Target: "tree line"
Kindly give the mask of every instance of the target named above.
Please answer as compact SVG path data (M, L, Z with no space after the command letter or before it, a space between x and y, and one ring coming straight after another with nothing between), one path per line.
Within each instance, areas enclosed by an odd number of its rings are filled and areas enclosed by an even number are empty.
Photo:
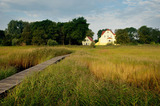
M153 28L145 26L142 26L138 29L137 29L133 27L131 27L123 29L117 29L115 30L116 38L116 43L119 44L136 44L140 43L143 44L160 43L160 30L156 28ZM97 34L97 35L99 39L103 31L108 30L106 29L108 28L99 30Z
M8 25L8 28L4 30L6 31L0 30L0 45L10 46L11 45L52 45L58 44L65 45L70 44L76 45L80 45L82 41L87 36L85 35L90 36L92 37L94 33L89 28L88 29L89 25L84 17L78 17L80 18L75 18L71 21L67 22L57 22L57 23L47 19L47 20L32 22L31 23L22 21L22 20L19 21L15 20L11 20Z

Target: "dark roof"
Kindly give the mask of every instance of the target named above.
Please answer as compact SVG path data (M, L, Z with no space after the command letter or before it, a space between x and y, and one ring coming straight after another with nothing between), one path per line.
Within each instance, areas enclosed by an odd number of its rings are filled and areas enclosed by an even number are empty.
M90 40L91 41L93 42L93 39L91 37L87 36Z

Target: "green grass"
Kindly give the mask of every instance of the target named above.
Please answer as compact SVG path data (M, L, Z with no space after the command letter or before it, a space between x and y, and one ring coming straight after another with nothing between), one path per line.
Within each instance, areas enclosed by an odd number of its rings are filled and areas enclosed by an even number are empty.
M9 92L8 96L1 100L1 105L101 105L143 105L160 105L160 78L160 66L160 56L158 55L160 52L160 46L148 46L144 45L142 46L118 46L98 47L94 49L89 47L79 46L75 46L69 47L72 51L74 50L75 52L71 54L71 56L56 64L52 65L43 71L40 72L26 78L21 84L17 86Z
M16 68L12 67L7 67L9 68L1 68L0 71L0 79L3 79L12 75L16 73L17 69L16 71Z

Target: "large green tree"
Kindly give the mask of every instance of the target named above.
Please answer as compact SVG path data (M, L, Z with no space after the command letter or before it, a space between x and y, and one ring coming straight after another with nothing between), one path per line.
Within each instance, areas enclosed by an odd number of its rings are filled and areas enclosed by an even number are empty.
M130 39L128 33L125 29L119 29L115 31L116 37L116 42L119 44L126 44L130 42Z
M133 27L128 27L130 28L126 28L124 29L128 32L128 36L129 36L131 42L133 42L138 39L138 36L137 29Z
M142 43L145 44L143 43L147 44L151 43L153 40L152 35L151 37L152 29L146 26L143 26L138 29L139 39L140 43Z
M85 17L78 17L80 18L76 18L69 22L65 23L64 28L66 36L66 38L69 44L81 44L81 43L84 39L86 36L87 31L89 30L88 26L90 25L88 24L86 19L83 18Z
M88 24L86 19L83 18L85 17L78 17L80 18L76 18L72 20L73 26L73 31L71 35L72 41L73 39L73 44L81 44L81 42L85 39L86 35L86 34L89 29L88 26L89 28L89 24Z
M32 38L33 41L32 42L34 41L34 44L37 42L38 38L39 38L39 39L43 45L46 44L47 44L48 39L51 39L56 40L57 35L56 32L57 28L56 30L56 23L49 20L42 20L44 21L35 22L31 23L31 31L32 35L34 38L34 40ZM39 46L39 43L38 44Z
M8 25L7 34L11 35L13 38L18 38L18 40L21 36L22 32L24 28L28 22L24 22L21 20L19 21L15 20L11 20Z

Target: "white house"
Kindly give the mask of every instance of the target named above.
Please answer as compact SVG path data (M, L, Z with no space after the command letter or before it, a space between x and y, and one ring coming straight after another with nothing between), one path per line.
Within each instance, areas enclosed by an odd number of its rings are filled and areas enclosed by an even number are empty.
M106 29L108 30L102 32L101 37L100 36L99 41L94 45L107 45L109 43L113 43L114 44L116 40L115 38L116 36L110 29Z
M82 41L82 45L89 45L93 42L94 42L92 38L88 36L85 36L87 37L83 40L85 41Z

